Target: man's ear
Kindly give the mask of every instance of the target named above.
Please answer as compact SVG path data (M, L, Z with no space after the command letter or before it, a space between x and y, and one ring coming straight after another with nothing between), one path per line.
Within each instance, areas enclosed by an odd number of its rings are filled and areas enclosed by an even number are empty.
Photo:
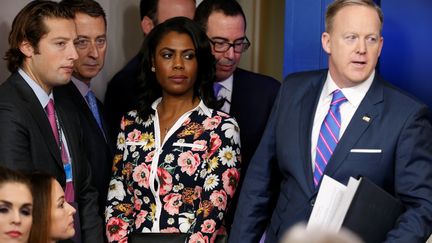
M322 46L324 50L327 54L331 54L331 50L330 39L331 38L329 33L325 32L323 32L322 35L321 39L322 45Z
M154 25L153 21L147 16L144 16L144 17L141 22L141 27L144 34L146 35L153 29Z
M24 42L23 40L19 46L20 51L27 57L31 58L34 54L34 49L32 45L27 41L25 40Z

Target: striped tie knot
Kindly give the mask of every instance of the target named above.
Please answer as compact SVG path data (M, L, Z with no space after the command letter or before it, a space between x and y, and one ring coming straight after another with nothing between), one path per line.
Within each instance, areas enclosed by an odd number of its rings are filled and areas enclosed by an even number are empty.
M333 96L330 106L335 106L339 107L340 105L346 101L347 101L347 98L343 95L342 91L338 89L333 92Z

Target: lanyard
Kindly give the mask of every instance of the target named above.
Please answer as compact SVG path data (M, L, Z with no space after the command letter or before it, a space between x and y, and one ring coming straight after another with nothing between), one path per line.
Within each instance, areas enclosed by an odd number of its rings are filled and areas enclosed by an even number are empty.
M62 148L63 150L62 141L63 143L62 138L62 132L61 125L58 118L57 112L55 110L54 115L55 113L55 118L58 134L58 144L60 152L60 155L62 155Z
M58 139L58 144L60 152L61 158L65 172L66 176L66 182L71 182L73 178L72 171L72 166L71 164L70 157L67 152L62 150L67 148L65 147L63 147L63 143L62 132L61 124L58 118L57 113L56 111L55 113L55 118L58 134L59 134ZM63 158L63 152L65 153L64 156L67 158ZM63 159L66 159L66 161L63 161Z

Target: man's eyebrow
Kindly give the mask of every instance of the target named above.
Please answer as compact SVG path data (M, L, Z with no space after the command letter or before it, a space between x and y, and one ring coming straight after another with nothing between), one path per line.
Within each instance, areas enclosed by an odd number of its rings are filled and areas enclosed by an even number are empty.
M59 36L61 37L55 37L51 39L54 41L60 41L58 40L63 41L68 41L72 39L76 39L75 38L63 37Z
M215 40L218 40L229 41L227 38L221 37L213 37L209 39Z

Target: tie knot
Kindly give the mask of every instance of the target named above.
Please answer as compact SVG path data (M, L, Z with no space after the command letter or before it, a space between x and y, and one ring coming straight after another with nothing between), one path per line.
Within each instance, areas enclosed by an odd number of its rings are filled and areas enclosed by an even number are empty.
M347 101L347 98L343 95L342 91L338 89L333 92L333 96L330 106L339 106L346 101Z
M55 113L54 103L53 99L50 99L45 109L46 109L47 114L50 115L54 115Z
M95 96L92 90L89 90L86 95L86 97L89 99L93 99L91 100L95 99Z
M214 90L214 94L217 98L218 96L218 95L223 86L223 85L218 82L215 82L213 86Z

